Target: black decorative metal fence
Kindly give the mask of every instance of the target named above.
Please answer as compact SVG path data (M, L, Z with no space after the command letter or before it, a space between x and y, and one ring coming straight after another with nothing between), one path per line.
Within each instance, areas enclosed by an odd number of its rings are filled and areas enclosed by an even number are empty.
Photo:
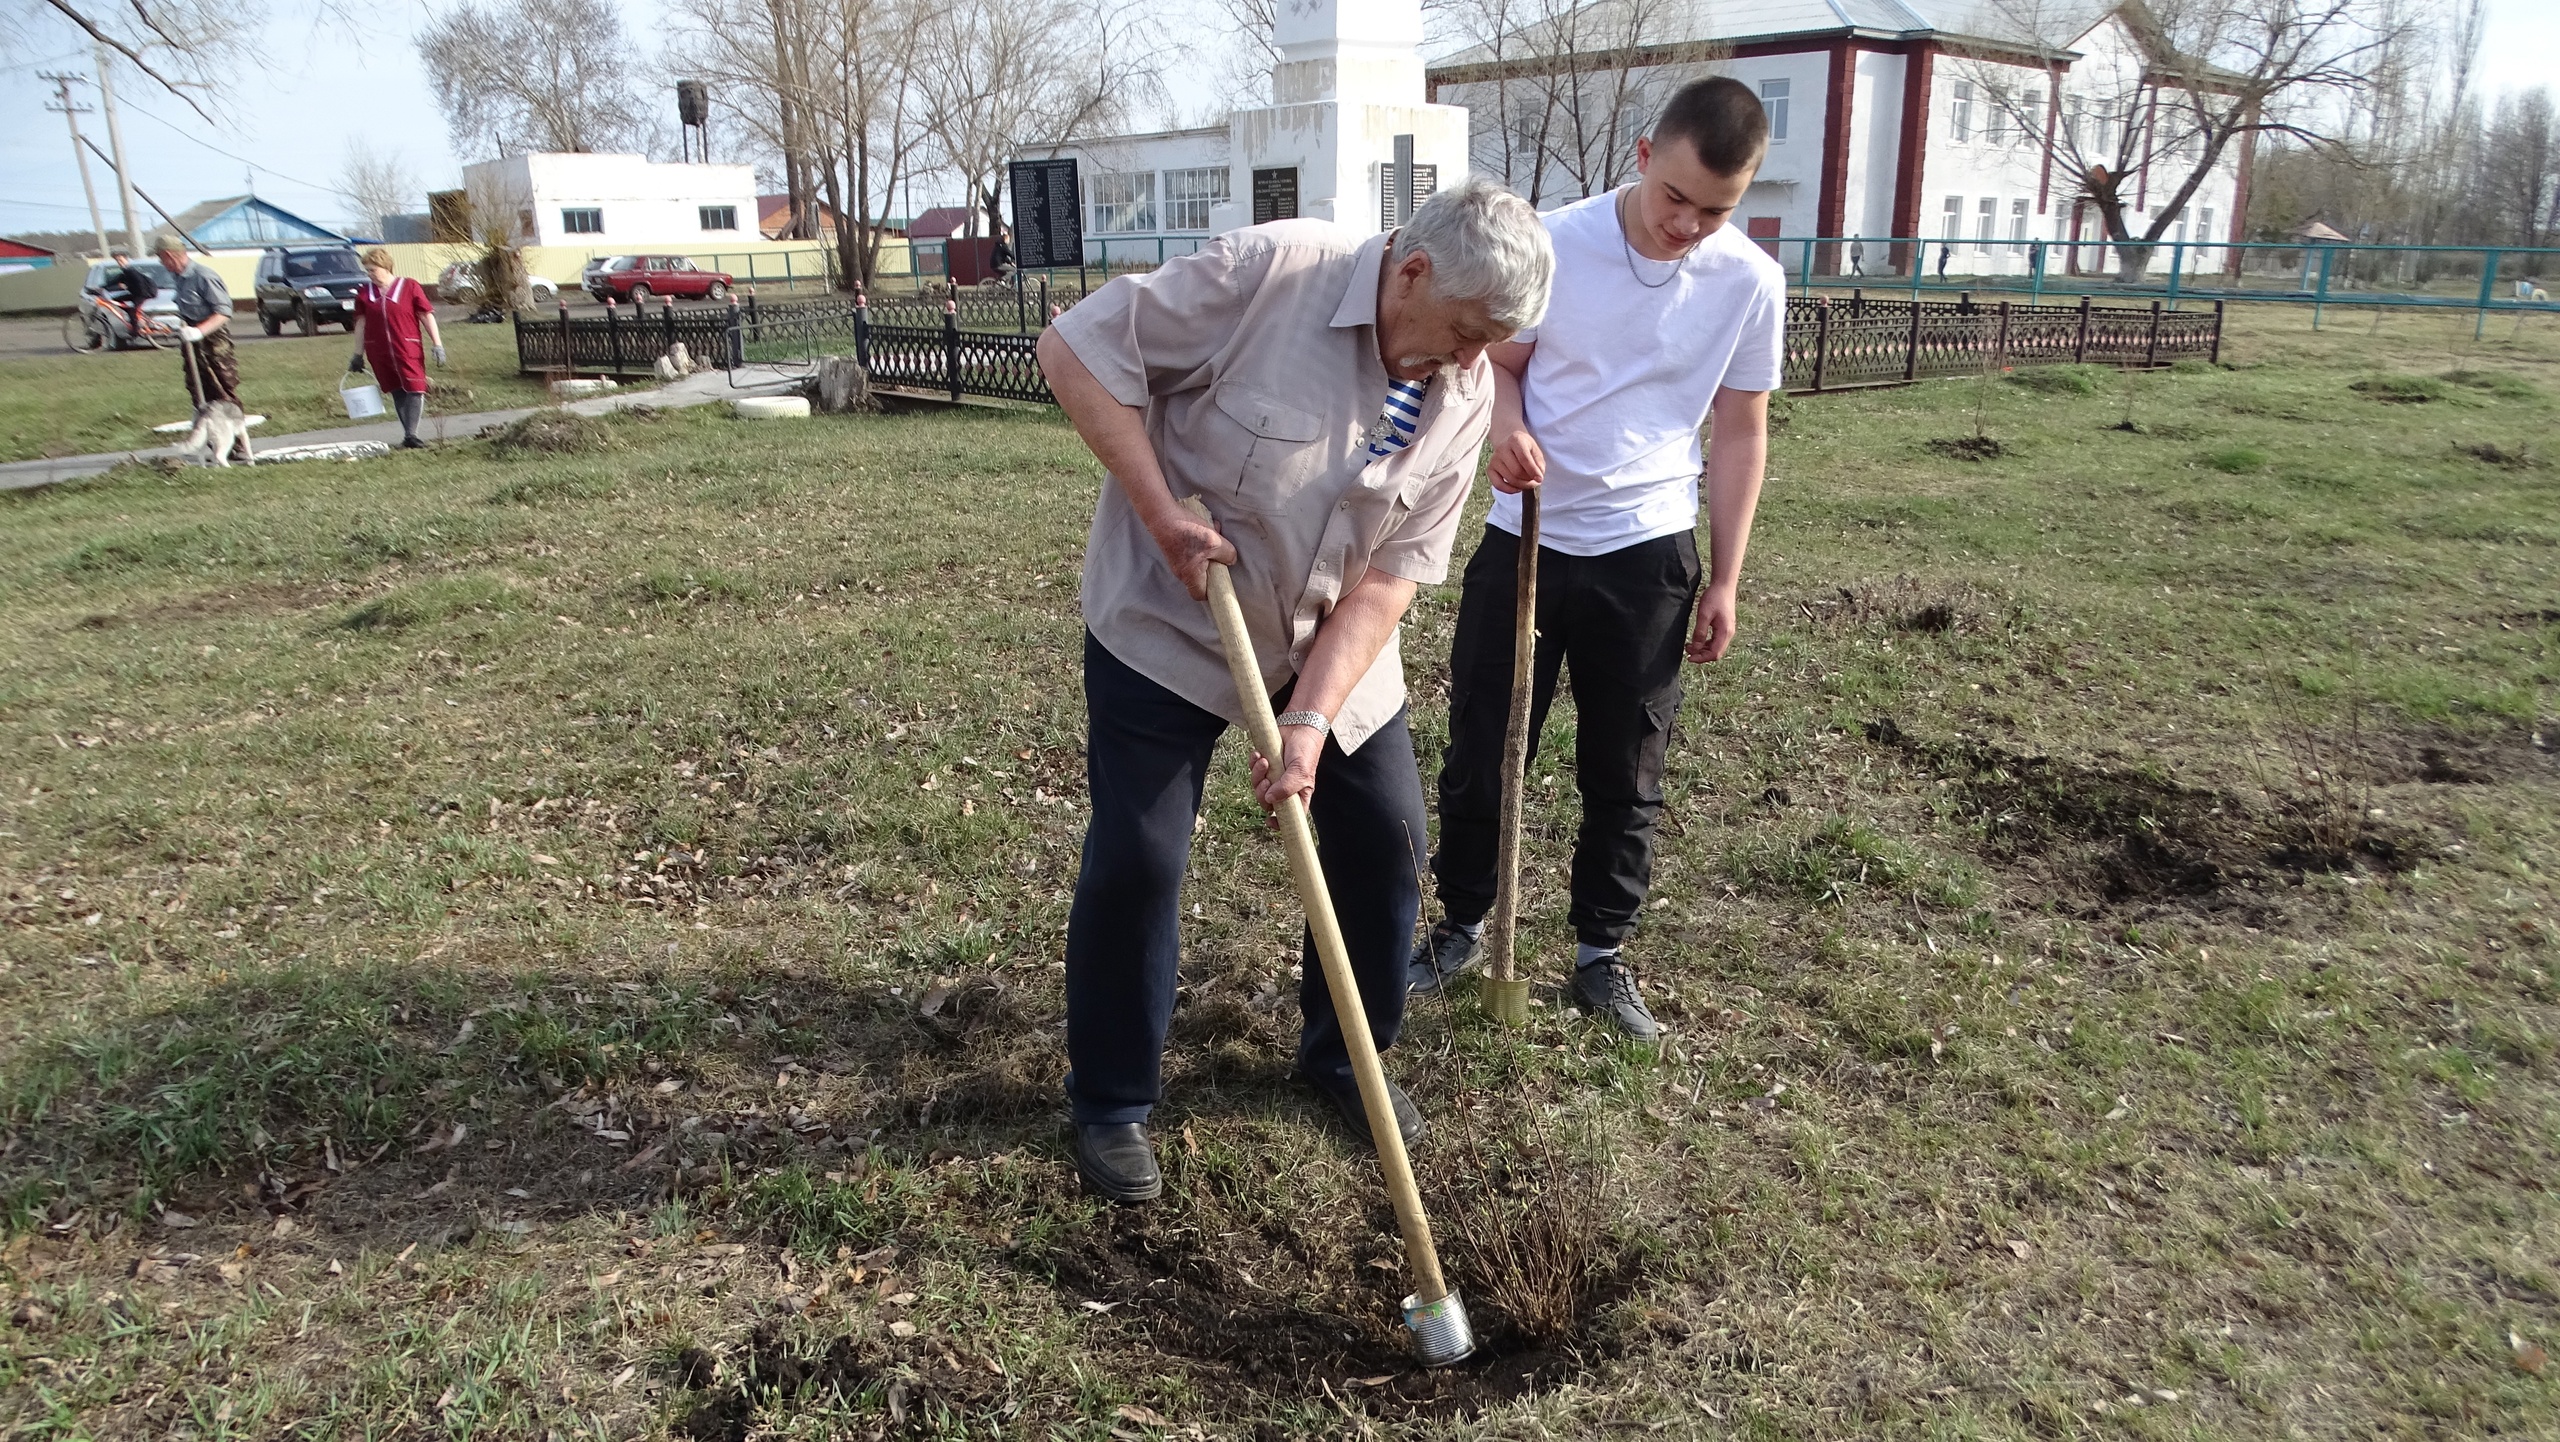
M2099 306L2084 298L2074 307L1870 298L1800 297L1789 300L1784 375L1788 390L1812 392L1891 384L2025 366L2079 363L2138 368L2169 365L2180 359L2218 360L2223 316L2219 301L2211 310L2171 311L2161 306Z
M1051 309L1082 295L1052 295L1025 286L927 299L824 299L761 304L752 296L720 306L606 307L602 315L519 313L514 326L521 370L562 375L646 373L680 341L701 366L813 366L822 355L853 355L878 389L962 400L969 396L1052 404L1034 354ZM1783 383L1792 392L1830 391L2038 365L2081 363L2133 368L2164 366L2182 359L2219 360L2223 313L2219 301L2209 310L2171 310L2156 302L2143 306L1987 304L1865 296L1857 292L1789 300Z

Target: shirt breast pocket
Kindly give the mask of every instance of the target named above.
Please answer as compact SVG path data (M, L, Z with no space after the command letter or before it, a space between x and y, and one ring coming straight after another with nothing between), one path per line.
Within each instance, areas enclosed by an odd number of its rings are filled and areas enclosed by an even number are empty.
M1216 388L1214 401L1227 418L1244 429L1249 439L1235 482L1234 500L1247 509L1265 513L1284 512L1302 489L1324 474L1332 459L1331 448L1323 443L1324 427L1321 417L1249 387L1230 384Z

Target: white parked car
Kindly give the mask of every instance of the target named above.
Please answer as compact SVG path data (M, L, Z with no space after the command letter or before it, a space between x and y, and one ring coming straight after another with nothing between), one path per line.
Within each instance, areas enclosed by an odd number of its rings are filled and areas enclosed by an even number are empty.
M472 262L456 262L444 268L435 287L438 301L453 304L471 304L476 302L478 294L476 267ZM528 281L535 302L549 304L557 299L558 285L545 277L533 276Z

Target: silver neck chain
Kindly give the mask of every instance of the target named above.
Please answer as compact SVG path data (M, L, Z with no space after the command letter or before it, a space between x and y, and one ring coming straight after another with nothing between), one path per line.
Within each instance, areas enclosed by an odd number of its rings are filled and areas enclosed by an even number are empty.
M1641 286L1650 290L1665 288L1680 277L1690 254L1694 253L1694 248L1684 252L1672 262L1673 270L1658 281L1646 281L1636 265L1636 254L1629 239L1626 215L1626 202L1631 192L1621 190L1615 208L1615 217L1619 226L1622 248L1631 277Z

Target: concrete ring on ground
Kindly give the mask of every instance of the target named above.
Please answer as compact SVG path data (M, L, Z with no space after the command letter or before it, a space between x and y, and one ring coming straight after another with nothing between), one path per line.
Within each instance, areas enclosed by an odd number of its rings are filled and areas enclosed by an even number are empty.
M739 419L765 419L806 418L811 414L810 402L804 397L795 396L742 397L733 402L733 411Z

